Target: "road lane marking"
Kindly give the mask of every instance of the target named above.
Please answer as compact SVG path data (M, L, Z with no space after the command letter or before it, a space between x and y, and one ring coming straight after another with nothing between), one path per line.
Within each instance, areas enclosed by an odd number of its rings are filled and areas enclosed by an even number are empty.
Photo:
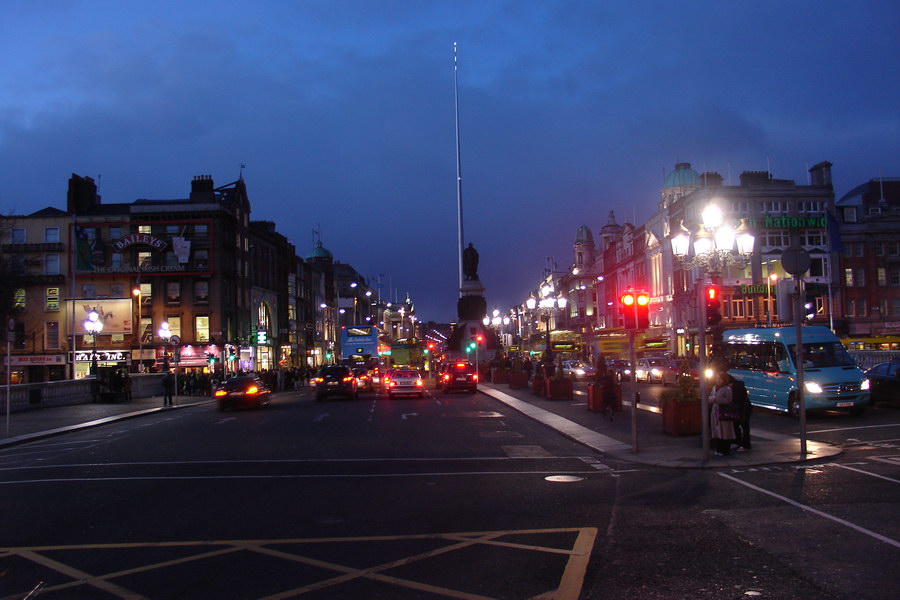
M900 480L884 476L870 472L836 463L827 463L828 466L832 466L841 468L863 474L881 479L895 483L900 483Z
M849 431L863 429L869 429L889 427L900 427L900 423L893 423L891 424L872 425L864 426L860 426L837 428L811 431L807 431L808 434L827 433L835 432L840 431Z
M900 548L900 542L877 533L840 518L824 512L786 497L749 483L724 473L718 472L718 475L755 490L773 497L801 509L833 521L895 547Z

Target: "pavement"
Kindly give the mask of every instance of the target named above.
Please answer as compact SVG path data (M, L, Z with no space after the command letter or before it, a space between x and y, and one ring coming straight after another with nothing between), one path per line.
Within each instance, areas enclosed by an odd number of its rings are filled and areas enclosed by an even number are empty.
M843 453L840 447L807 440L807 455L802 455L799 437L762 430L751 426L752 450L718 457L711 448L705 460L700 436L672 436L663 432L661 410L651 402L638 404L636 430L632 429L631 402L625 399L622 411L609 415L588 411L586 392L577 389L573 400L550 400L533 394L530 389L511 389L506 385L480 384L479 391L599 453L628 462L668 468L736 468L827 459ZM162 397L142 398L123 403L91 403L24 411L0 416L0 449L75 431L151 414L213 403L212 398L196 396L178 396L175 407L162 407ZM623 396L628 397L626 385Z

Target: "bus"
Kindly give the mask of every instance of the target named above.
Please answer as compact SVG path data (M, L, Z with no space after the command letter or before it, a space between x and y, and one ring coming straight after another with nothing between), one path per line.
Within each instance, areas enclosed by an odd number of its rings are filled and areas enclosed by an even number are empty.
M365 324L367 325L354 325L342 327L341 334L341 360L353 360L361 362L365 362L379 357L379 331L376 326Z

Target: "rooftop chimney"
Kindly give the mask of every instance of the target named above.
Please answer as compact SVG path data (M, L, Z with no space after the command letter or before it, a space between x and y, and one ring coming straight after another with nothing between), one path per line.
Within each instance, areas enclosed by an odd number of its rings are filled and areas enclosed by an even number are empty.
M815 165L809 169L811 185L816 186L832 186L832 181L831 172L832 162L824 161Z
M190 202L207 202L214 199L214 187L213 180L211 175L198 175L193 178L191 186Z
M89 177L82 177L73 173L68 182L67 203L67 210L69 214L80 214L90 212L90 209L100 204L101 199L97 192L97 187L94 180Z

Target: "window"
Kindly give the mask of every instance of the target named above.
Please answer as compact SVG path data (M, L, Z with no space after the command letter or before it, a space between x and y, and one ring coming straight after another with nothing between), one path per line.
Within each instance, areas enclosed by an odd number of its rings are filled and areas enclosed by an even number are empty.
M125 298L124 284L120 283L110 283L110 298Z
M123 266L123 253L112 252L111 255L111 260L110 265L113 270L121 270Z
M845 207L843 210L844 218L845 223L857 223L857 214L856 207Z
M166 233L170 235L174 235L177 236L179 232L179 226L176 224L169 224L167 225L166 226Z
M197 315L195 318L195 341L198 343L209 343L209 317L205 315Z
M14 293L14 309L24 311L26 308L26 292L24 288L17 288Z
M896 316L900 315L900 298L892 298L891 301L891 306L890 308L892 316Z
M867 305L865 298L858 298L857 301L857 316L864 317L867 313L867 309L866 311Z
M122 228L119 226L111 226L109 229L109 238L112 240L119 240L122 236Z
M56 275L60 274L60 258L58 254L49 254L45 256L45 265L44 274L49 275Z
M844 283L846 287L854 287L854 282L853 269L849 268L844 268Z
M888 246L888 250L889 256L895 257L900 255L900 245L896 242L891 242Z
M209 282L206 280L195 280L194 285L194 303L201 303L205 304L209 302Z
M801 233L801 245L808 246L824 246L823 232L820 230L806 230Z
M13 228L11 234L11 243L16 244L23 244L27 242L26 229L24 228Z
M900 267L891 266L889 272L889 281L892 286L900 285Z
M169 281L166 285L166 303L176 303L180 302L181 298L181 293L180 282L174 281Z
M824 277L828 275L827 264L827 258L819 257L812 257L810 265L809 276L814 277Z
M882 267L877 267L877 278L878 286L887 286L887 272L886 268Z
M851 298L847 300L847 311L846 316L851 317L856 317L856 312L855 308L856 306L856 300Z
M148 266L152 264L152 259L151 252L147 251L142 251L137 253L137 266L140 267Z
M208 224L194 224L194 233L196 237L208 237Z
M209 266L208 254L209 254L208 250L196 250L194 253L194 265L195 269L207 269Z
M731 318L745 318L744 302L744 298L733 297L730 304L731 310Z
M881 242L879 242L874 245L875 249L875 254L877 257L881 257L885 256L885 244Z
M789 245L789 236L788 232L781 230L771 230L764 233L763 245L780 247Z
M165 319L169 325L169 329L173 335L181 336L181 316L170 316Z
M151 317L147 317L141 316L139 324L139 331L141 343L145 344L153 342L152 319Z
M854 253L855 257L864 257L865 254L864 249L865 251L864 244L862 243L858 243L854 244Z
M148 235L152 233L152 230L150 225L139 225L138 228L138 233L143 234L148 234Z
M880 299L878 308L882 316L889 316L889 300L885 298Z
M96 292L96 288L95 284L82 284L81 289L81 298L88 299L93 299L97 297Z
M49 350L56 350L60 349L60 335L59 322L44 322L45 330L45 348Z
M865 287L866 285L865 269L861 268L855 268L854 271L854 277L855 285L859 287Z
M177 259L176 255L174 251L165 251L165 265L170 267L174 267L178 265Z
M59 299L59 288L56 287L52 288L46 288L45 295L45 312L56 312L60 310Z
M44 243L58 243L60 240L60 231L59 227L47 227L44 231Z

